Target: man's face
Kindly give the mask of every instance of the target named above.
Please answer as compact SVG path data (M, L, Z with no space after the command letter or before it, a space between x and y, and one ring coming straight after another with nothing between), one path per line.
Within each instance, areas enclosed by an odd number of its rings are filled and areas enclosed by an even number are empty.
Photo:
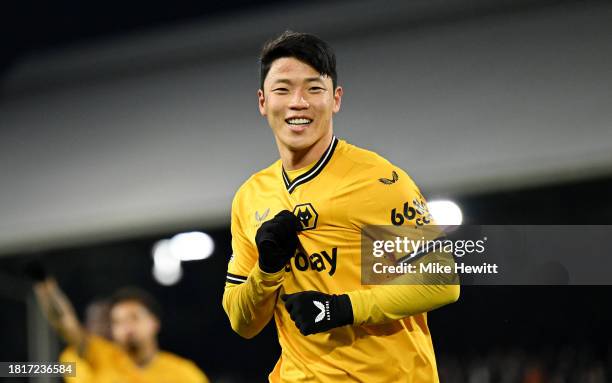
M113 340L120 344L126 351L136 351L144 345L155 340L159 329L159 321L147 308L137 301L128 300L115 304L111 310L111 327Z
M266 117L279 144L292 151L302 150L310 147L322 138L331 133L333 114L339 111L343 92L341 86L334 89L331 77L322 75L309 65L294 58L279 58L273 62L264 82L264 89L258 91L259 107L260 113Z

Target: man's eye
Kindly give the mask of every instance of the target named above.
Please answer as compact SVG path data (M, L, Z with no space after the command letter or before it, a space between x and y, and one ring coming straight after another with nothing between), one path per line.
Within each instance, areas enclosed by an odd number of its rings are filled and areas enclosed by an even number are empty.
M273 92L281 93L285 93L289 91L288 90L287 88L277 88L273 89Z
M310 90L312 91L316 91L316 92L324 90L324 88L320 87L311 87Z

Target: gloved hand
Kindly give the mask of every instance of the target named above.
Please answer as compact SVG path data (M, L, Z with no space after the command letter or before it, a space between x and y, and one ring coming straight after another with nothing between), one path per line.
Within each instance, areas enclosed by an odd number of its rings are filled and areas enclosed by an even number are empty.
M262 271L269 273L274 273L280 271L294 254L298 245L297 231L301 230L302 226L298 218L288 210L283 210L270 220L263 223L256 233L255 241L259 252L259 266Z
M346 325L353 324L354 317L350 299L347 294L337 295L330 295L315 291L307 291L291 294L285 294L280 297L285 302L285 306L296 326L303 335L308 335L323 332L338 327Z
M26 277L30 279L34 283L42 282L49 277L48 272L44 264L39 260L35 260L28 262L25 266L23 271Z

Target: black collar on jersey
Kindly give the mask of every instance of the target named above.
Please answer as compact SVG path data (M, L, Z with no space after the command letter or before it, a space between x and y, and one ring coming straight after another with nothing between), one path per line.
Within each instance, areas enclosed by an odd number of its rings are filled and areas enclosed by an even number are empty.
M290 182L288 177L283 167L282 168L282 174L283 180L288 192L291 194L296 187L303 183L307 182L315 177L320 173L330 160L336 147L338 143L338 139L334 135L330 144L323 155L314 166L305 173L297 177L292 181Z

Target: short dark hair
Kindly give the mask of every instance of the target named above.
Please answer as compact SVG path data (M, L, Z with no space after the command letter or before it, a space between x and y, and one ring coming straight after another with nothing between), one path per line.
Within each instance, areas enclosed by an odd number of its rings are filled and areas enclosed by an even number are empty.
M125 287L118 290L110 297L109 301L111 310L118 304L127 301L136 301L142 305L159 320L161 320L162 312L161 306L153 296L147 292L139 288L129 286L131 287Z
M267 42L262 48L260 60L260 86L263 91L263 84L273 62L277 59L287 57L293 57L311 66L321 74L331 77L334 89L337 85L336 58L331 46L317 36L311 34L295 32L287 30L277 37Z

